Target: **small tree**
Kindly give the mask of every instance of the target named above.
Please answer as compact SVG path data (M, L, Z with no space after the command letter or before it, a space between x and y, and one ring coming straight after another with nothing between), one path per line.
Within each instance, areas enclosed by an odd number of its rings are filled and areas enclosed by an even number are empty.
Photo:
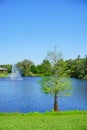
M65 67L67 66L64 64L60 64L61 62L59 61L63 61L60 59L62 59L62 55L56 51L56 47L55 50L51 52L48 52L47 57L47 58L51 64L52 65L53 75L51 76L45 76L41 77L41 81L40 79L39 83L41 86L41 91L47 94L50 94L54 96L54 111L58 111L59 110L58 105L58 100L57 100L60 94L69 94L69 92L71 89L71 82L66 73L65 72L64 66ZM62 68L63 66L63 70Z

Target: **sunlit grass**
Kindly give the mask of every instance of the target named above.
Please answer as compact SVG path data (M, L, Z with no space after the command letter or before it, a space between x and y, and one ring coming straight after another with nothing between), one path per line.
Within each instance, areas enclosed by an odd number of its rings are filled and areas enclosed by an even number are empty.
M8 77L8 74L6 73L0 73L0 78Z
M38 113L34 113L22 114L14 113L10 114L6 113L0 114L0 130L87 130L87 111L71 111L67 112L60 112L56 113L54 112Z

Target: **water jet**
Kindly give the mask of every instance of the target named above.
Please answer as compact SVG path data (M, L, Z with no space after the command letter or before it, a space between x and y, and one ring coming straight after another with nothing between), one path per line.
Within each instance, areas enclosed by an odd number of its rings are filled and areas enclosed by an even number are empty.
M16 64L12 65L12 72L10 76L10 79L13 80L23 80L23 79L18 68Z

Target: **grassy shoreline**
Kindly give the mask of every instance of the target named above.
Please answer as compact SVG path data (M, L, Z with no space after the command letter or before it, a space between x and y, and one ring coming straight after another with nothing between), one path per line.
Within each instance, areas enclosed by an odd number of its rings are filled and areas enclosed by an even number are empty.
M8 74L6 73L1 73L0 76L0 78L7 78L8 76Z
M64 112L49 112L41 113L37 112L31 113L33 112L25 113L0 113L0 130L87 130L87 111L66 111Z

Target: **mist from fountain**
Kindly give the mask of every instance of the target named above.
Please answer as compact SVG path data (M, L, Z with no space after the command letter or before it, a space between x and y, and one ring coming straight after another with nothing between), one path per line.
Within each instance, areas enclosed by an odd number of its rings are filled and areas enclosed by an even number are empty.
M12 72L10 76L10 79L13 80L23 80L23 79L17 66L16 65L15 63L13 66L12 64Z

